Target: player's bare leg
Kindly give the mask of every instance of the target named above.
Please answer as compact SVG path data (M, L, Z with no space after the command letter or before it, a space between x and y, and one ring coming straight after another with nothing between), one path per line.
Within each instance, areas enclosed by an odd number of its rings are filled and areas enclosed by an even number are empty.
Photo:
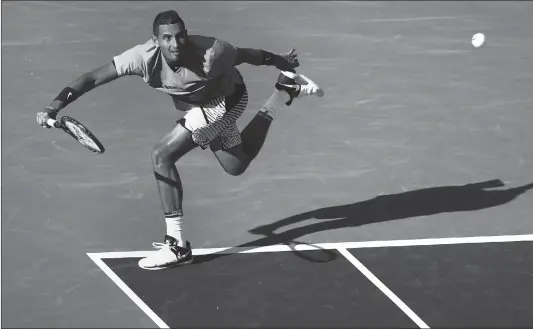
M154 147L152 153L152 164L161 200L164 213L169 214L178 212L182 212L183 189L180 177L175 164L180 158L198 146L191 138L191 133L179 123L173 130L162 138Z
M267 111L273 108L278 109L282 107L286 107L285 103L289 101L290 97L287 92L275 90L268 102L263 106L261 110L251 121L245 128L241 134L242 143L229 149L223 149L219 138L213 140L210 146L212 151L225 171L233 176L237 176L245 172L251 162L258 154L264 143L274 115L273 113L268 114Z
M302 75L288 72L284 72L279 75L273 94L256 115L244 129L241 134L242 138L242 144L227 150L220 149L220 142L216 140L211 144L211 149L215 154L223 167L227 172L233 175L240 175L246 170L250 163L259 153L266 139L270 126L278 111L291 105L294 99L317 94L320 98L324 92L310 79Z
M210 147L212 151L225 171L232 176L236 176L240 175L245 172L249 165L252 159L246 154L241 144L231 148L224 150L221 145L220 141L221 140L217 138L211 143Z
M192 139L191 133L179 123L171 132L166 135L157 143L152 152L152 163L159 193L165 217L167 232L165 236L165 243L154 243L154 247L160 249L152 255L139 261L139 266L145 269L155 270L192 262L192 255L189 245L183 237L182 227L183 221L183 210L182 206L183 196L182 182L175 164L180 158L198 146Z
M302 75L288 72L282 72L279 76L273 94L242 132L243 148L248 157L252 160L258 155L263 145L272 121L274 120L278 112L291 105L294 99L317 94L320 98L324 93L313 81Z

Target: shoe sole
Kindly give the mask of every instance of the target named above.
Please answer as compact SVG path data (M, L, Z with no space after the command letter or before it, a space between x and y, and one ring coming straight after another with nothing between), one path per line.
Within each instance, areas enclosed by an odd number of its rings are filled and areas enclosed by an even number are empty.
M162 270L180 266L189 265L193 263L194 259L192 256L191 259L185 262L180 262L163 266L159 267L144 267L140 265L138 265L141 269L150 270Z

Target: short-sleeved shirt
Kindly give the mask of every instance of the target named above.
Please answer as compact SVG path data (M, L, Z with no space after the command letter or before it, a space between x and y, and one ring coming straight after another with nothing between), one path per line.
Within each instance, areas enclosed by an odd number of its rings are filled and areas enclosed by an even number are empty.
M149 86L172 96L177 109L186 110L187 105L202 105L217 97L231 95L235 89L235 85L243 83L242 76L234 65L237 57L237 49L230 43L210 37L191 35L188 40L187 61L187 67L180 67L175 71L170 68L163 56L160 49L153 40L149 40L145 43L136 46L113 58L116 69L119 77L129 75L141 76ZM180 108L180 103L186 106Z

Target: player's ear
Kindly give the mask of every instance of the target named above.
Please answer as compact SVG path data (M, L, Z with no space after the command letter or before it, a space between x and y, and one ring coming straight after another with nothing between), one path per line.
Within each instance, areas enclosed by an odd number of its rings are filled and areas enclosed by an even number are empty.
M188 37L188 33L187 29L183 29L180 33L179 38L180 43L187 43Z
M159 46L159 44L157 36L153 35L152 38L153 41L158 48Z

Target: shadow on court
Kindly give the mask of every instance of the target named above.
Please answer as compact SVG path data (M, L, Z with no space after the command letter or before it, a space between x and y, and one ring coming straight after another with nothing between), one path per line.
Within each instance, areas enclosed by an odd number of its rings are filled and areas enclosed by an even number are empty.
M342 228L355 227L367 224L376 223L413 217L434 215L440 213L481 210L502 205L513 200L533 187L533 183L518 187L501 190L484 190L506 186L501 180L494 180L457 186L447 186L427 188L396 194L378 196L372 199L351 204L321 208L285 218L270 224L257 227L250 230L251 233L265 236L256 240L240 245L234 248L258 247L279 244L285 244L290 245L298 243L297 239L303 236L318 232ZM323 221L277 233L274 232L283 227L313 218L323 220ZM220 253L197 257L196 263L202 263L222 256L231 254L233 248ZM325 259L306 259L316 262L326 262L336 258L336 253L324 250ZM295 255L301 255L297 251Z

